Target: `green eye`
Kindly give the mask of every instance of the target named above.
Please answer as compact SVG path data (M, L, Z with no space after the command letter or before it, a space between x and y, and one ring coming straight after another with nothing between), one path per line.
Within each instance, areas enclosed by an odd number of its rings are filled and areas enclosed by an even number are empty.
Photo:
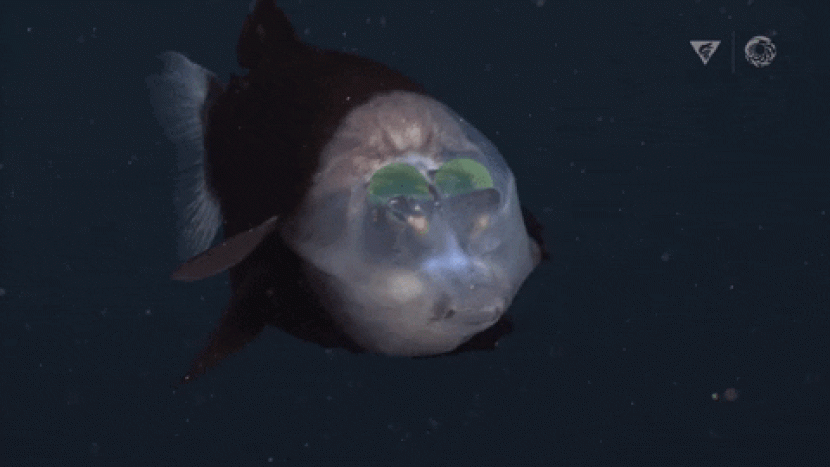
M481 164L472 159L462 158L448 161L435 173L435 184L442 193L447 196L451 196L468 193L477 190L491 188L493 187L493 182L488 170Z
M401 196L419 199L430 199L429 183L416 168L410 165L402 163L394 163L383 167L374 173L369 182L368 191L371 202L375 204L385 204L389 199Z

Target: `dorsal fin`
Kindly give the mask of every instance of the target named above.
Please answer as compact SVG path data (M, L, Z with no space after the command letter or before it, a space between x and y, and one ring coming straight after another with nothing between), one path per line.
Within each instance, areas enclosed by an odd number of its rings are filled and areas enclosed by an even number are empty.
M279 56L283 57L292 51L304 47L285 13L275 5L273 0L257 0L252 12L247 16L237 43L237 61L241 67L251 69L257 68L263 58L270 56Z

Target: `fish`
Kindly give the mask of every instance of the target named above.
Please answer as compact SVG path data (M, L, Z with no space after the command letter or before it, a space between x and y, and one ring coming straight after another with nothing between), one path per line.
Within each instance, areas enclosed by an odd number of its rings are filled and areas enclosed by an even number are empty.
M164 69L146 79L157 119L177 148L180 173L176 198L179 214L178 248L184 262L170 275L175 281L197 281L228 271L231 295L213 332L181 382L190 382L256 338L266 326L274 326L295 337L328 348L403 357L428 357L495 348L499 339L513 330L507 309L527 277L548 254L539 221L519 203L515 177L500 152L481 132L411 79L381 63L352 53L322 49L301 41L286 14L270 0L257 0L243 23L236 50L238 65L247 72L225 82L181 53L169 51L159 55ZM221 228L223 240L213 246Z

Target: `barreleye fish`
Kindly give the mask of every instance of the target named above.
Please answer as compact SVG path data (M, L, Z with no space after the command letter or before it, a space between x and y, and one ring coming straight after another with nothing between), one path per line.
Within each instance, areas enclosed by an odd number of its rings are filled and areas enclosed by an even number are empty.
M514 176L496 147L464 119L429 95L423 87L383 64L352 54L318 48L302 42L284 13L270 0L258 0L246 18L237 45L237 62L248 73L225 82L176 51L162 54L163 72L147 78L157 118L178 148L179 168L180 252L187 260L171 275L174 280L195 281L229 270L232 293L218 326L182 381L188 382L255 338L266 325L274 325L301 339L332 347L397 356L430 356L476 349L491 349L512 327L505 313L523 282L546 254L538 221L520 206ZM210 247L221 226L225 240Z

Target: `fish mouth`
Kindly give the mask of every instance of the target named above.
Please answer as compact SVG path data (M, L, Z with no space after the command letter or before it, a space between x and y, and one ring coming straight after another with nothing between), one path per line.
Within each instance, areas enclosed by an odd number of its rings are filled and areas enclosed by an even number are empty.
M486 327L491 325L497 322L501 315L482 320L467 320L463 321L463 325L474 327Z
M462 310L464 311L451 310L458 318L459 323L466 326L479 327L487 327L498 321L504 313L504 308L500 307L492 307L494 308L471 310Z
M502 316L506 310L506 304L504 300L492 300L489 305L468 307L464 306L460 307L455 304L450 303L450 300L445 300L436 306L432 320L458 326L473 327L488 327L498 321Z

